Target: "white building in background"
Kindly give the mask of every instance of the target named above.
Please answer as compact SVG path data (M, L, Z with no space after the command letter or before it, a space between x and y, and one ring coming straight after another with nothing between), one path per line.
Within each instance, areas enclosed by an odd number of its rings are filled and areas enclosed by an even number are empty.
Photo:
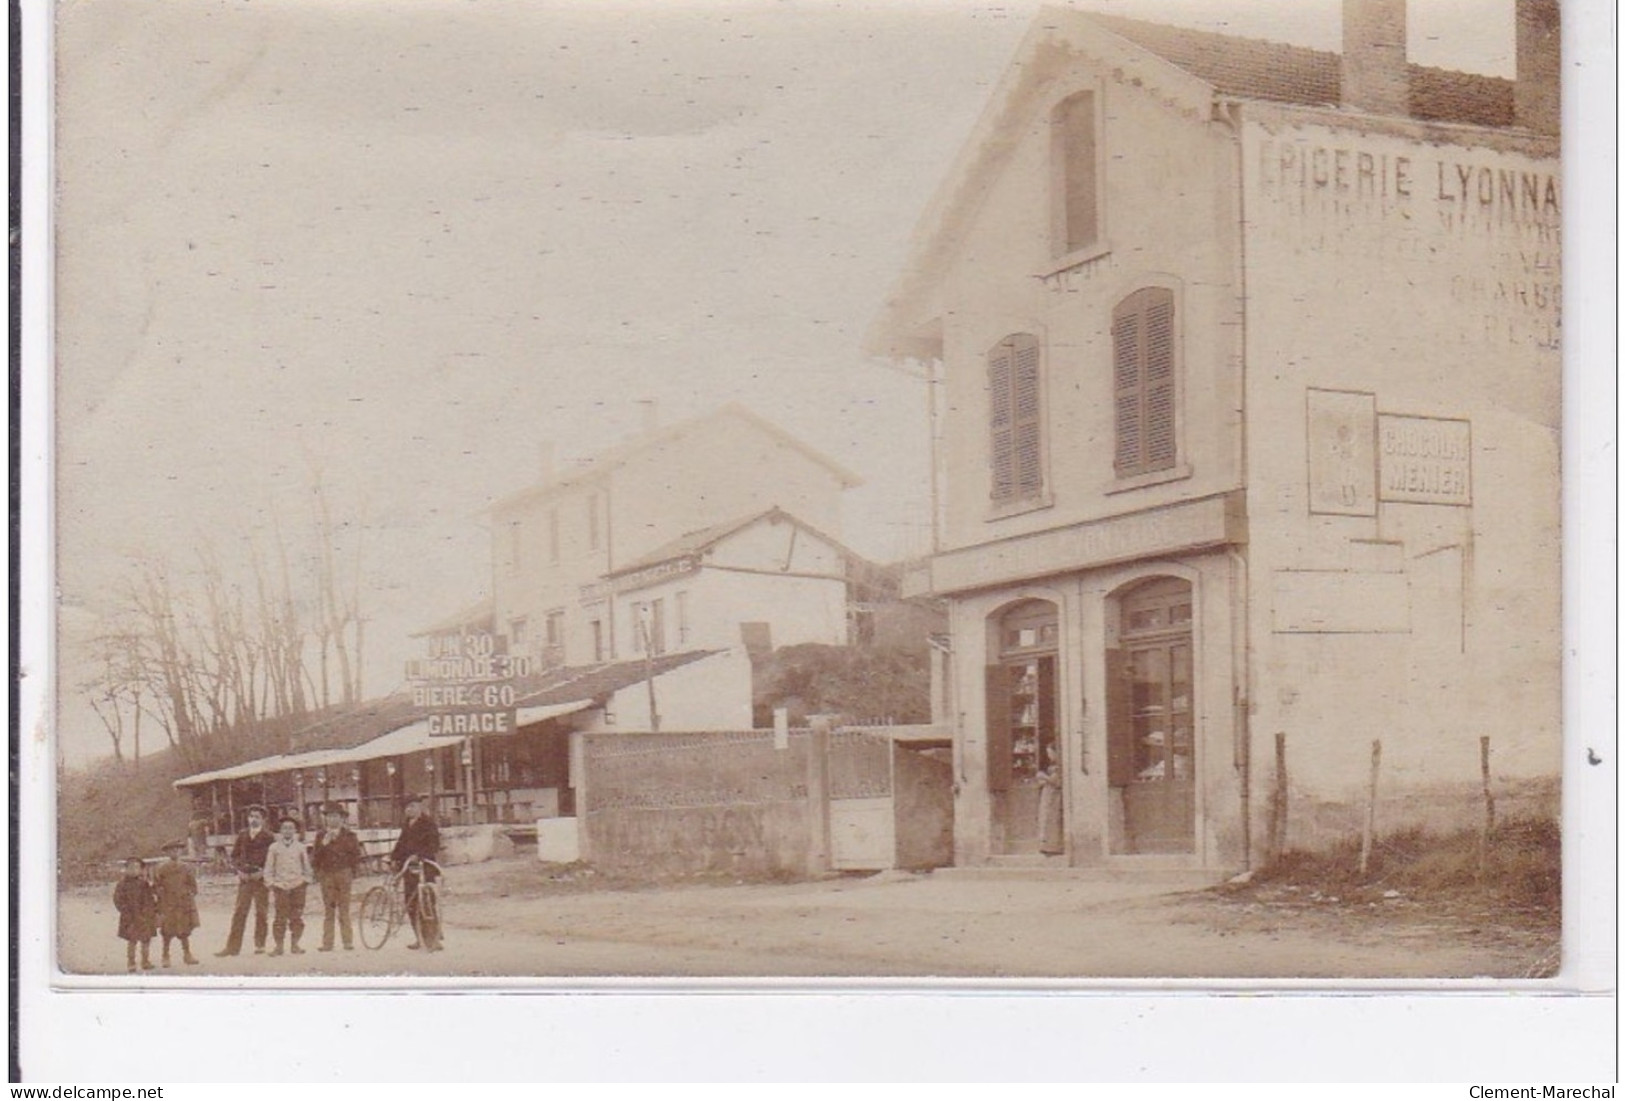
M617 597L616 637L627 641L633 654L643 654L646 638L654 655L696 648L724 648L744 643L754 651L807 643L843 645L850 641L849 587L852 564L863 564L851 551L786 511L775 507L680 536L581 588L584 606Z
M955 860L969 864L1038 852L1040 772L1052 766L1063 788L1065 862L1164 863L1219 870L1259 864L1275 846L1312 844L1359 829L1378 740L1383 826L1456 819L1480 788L1481 738L1489 738L1493 785L1551 792L1560 767L1559 410L1560 219L1558 11L1555 0L1517 0L1517 81L1428 69L1407 62L1403 0L1349 0L1342 55L1061 9L1040 14L924 217L908 261L870 336L871 352L932 363L943 381L941 546L919 587L950 600L956 772Z
M664 427L650 426L636 438L602 453L577 469L547 475L536 485L499 501L492 509L492 620L495 631L508 637L511 648L535 653L551 665L580 665L637 656L627 601L614 585L599 584L687 537L780 507L813 529L840 537L842 492L861 481L838 463L742 406L732 403L706 415ZM764 618L719 587L707 584L705 596L686 596L681 610L674 592L661 607L670 646L677 646L681 614L706 625L711 645L734 646L741 640L737 628L729 628L724 616L738 614L735 624ZM726 601L729 611L709 601Z

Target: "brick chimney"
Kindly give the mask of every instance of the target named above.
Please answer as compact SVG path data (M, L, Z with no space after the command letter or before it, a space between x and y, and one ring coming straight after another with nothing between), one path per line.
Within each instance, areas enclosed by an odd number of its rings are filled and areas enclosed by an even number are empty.
M1516 125L1540 133L1554 135L1560 134L1561 110L1561 72L1559 0L1516 0L1516 81L1514 89L1514 119Z
M1409 114L1409 87L1406 48L1406 0L1344 0L1342 11L1343 41L1341 80L1341 99L1344 107L1368 113L1405 116Z

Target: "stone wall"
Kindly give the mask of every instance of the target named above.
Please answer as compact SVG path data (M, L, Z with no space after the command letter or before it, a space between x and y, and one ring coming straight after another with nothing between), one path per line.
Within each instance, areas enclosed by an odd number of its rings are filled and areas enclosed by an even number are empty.
M807 795L808 733L797 729L779 747L772 731L709 732L672 734L597 734L586 736L584 755L590 793L582 815L584 859L605 870L634 870L644 873L804 874L808 867L812 826Z

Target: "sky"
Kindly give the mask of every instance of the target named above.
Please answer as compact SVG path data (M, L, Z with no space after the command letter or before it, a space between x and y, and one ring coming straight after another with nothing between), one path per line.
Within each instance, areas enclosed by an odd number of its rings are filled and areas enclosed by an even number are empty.
M866 478L846 500L845 541L879 561L922 553L929 546L926 400L920 380L862 355L859 342L902 264L911 232L1038 9L1033 2L755 0L697 2L234 0L63 0L57 24L56 374L60 749L71 764L108 752L107 738L76 694L88 650L133 563L149 559L191 569L203 547L234 564L281 535L303 554L319 476L349 549L360 548L369 696L395 688L415 630L489 592L489 503L537 480L544 444L566 465L628 437L651 400L666 423L740 400ZM1076 6L1336 50L1339 0L1081 0ZM1412 0L1412 61L1511 76L1511 0Z

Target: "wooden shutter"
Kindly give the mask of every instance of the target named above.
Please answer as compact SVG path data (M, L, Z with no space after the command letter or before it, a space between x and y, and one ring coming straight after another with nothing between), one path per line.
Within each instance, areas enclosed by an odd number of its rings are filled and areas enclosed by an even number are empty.
M988 377L990 412L992 481L991 496L996 501L1034 497L1041 495L1044 481L1042 454L1042 403L1039 343L1032 334L1019 334L1000 342L989 354Z
M1126 652L1120 649L1109 649L1105 651L1108 785L1115 787L1126 787L1134 781L1134 772L1131 674Z
M1116 427L1115 470L1123 476L1170 468L1176 459L1175 410L1175 330L1172 292L1161 288L1146 288L1131 295L1113 311L1113 387Z
M1012 740L1011 715L1013 680L1012 674L1018 672L1015 668L1002 665L991 665L986 668L986 719L988 790L993 791L1006 791L1012 786Z
M1142 451L1140 406L1141 394L1140 318L1138 313L1121 306L1113 322L1114 374L1114 396L1116 428L1115 468L1119 475L1137 472Z
M1148 303L1144 316L1145 352L1145 397L1143 428L1145 443L1144 468L1148 470L1166 469L1173 465L1175 457L1174 353L1173 305L1171 293L1159 290Z
M1038 659L1038 734L1039 748L1038 767L1043 768L1045 764L1042 755L1042 747L1047 744L1058 746L1056 672L1056 657L1051 656Z
M1015 463L1015 414L1012 391L1014 368L1014 350L1008 341L999 343L989 354L988 380L990 409L992 496L994 500L1004 500L1014 496L1016 486Z
M1040 496L1043 488L1041 424L1040 361L1038 342L1035 337L1024 335L1015 339L1013 363L1013 400L1014 420L1013 437L1016 495L1023 498Z

